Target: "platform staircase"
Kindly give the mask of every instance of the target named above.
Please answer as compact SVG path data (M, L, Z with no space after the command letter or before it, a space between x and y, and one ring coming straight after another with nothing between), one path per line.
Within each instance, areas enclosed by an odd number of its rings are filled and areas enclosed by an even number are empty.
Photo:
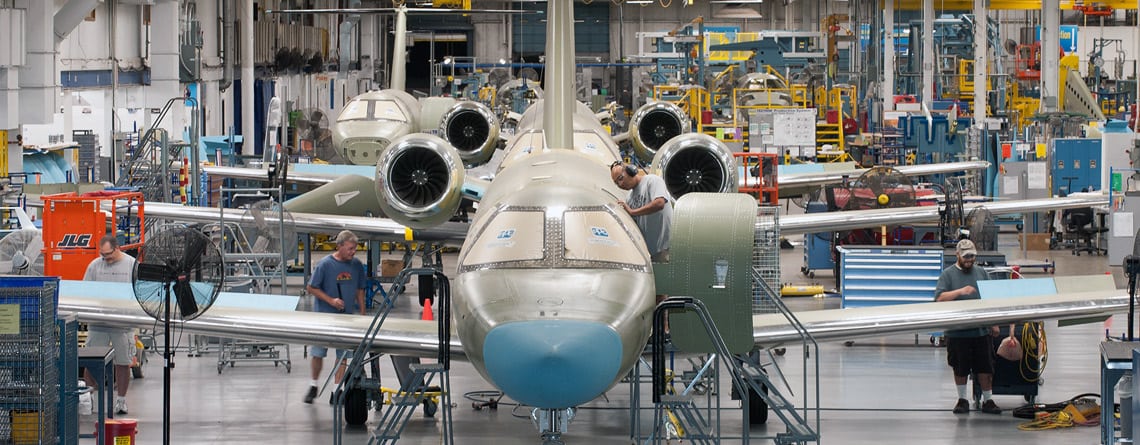
M818 425L813 428L806 417L806 412L802 415L788 398L778 391L765 370L747 355L737 355L730 352L705 305L701 300L689 297L673 297L658 305L654 315L657 333L663 330L665 313L670 310L688 310L696 314L701 320L717 352L709 360L719 360L721 366L727 369L734 388L760 397L774 414L784 423L786 430L776 434L773 440L777 445L819 442ZM697 405L692 392L686 391L679 394L668 394L666 388L664 340L659 336L653 336L653 381L654 425L664 425L668 423L683 434L683 438L694 444L719 444L723 439L708 427L719 422L709 419L701 412L707 409ZM654 444L664 440L664 435L659 432L653 435ZM750 418L748 411L752 403L744 403L744 419ZM745 444L750 443L747 428L741 440ZM754 275L759 279L759 272L755 271Z
M451 342L450 283L447 277L435 267L418 268L406 268L397 275L390 291L382 294L384 300L365 333L365 339L354 350L341 383L337 385L334 398L334 445L343 445L343 426L346 420L359 425L366 421L370 398L377 407L382 404L383 397L377 360L380 356L369 353L373 349L373 342L390 313L393 306L387 295L401 295L411 277L426 275L434 277L438 314L433 316L439 325L438 355L435 363L426 364L412 363L410 377L404 379L400 389L384 409L380 421L370 433L368 444L396 444L417 406L424 404L425 415L430 416L441 411L441 445L454 445L452 406L450 395L450 346ZM365 374L366 366L371 372L370 376Z
M171 184L176 178L171 177L170 162L181 161L183 148L188 147L186 143L169 141L166 131L159 127L175 103L191 101L197 107L195 99L178 96L168 100L152 124L138 140L134 149L127 152L121 166L122 170L115 184L118 187L132 187L142 192L146 201L153 202L171 202Z

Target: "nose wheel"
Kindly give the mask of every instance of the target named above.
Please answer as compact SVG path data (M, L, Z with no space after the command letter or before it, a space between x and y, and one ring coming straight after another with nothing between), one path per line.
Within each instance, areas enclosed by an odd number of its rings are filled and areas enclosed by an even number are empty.
M568 425L574 416L575 412L573 408L559 409L539 409L537 408L532 411L531 416L532 420L540 431L540 435L543 445L565 445L565 442L561 440L561 434L567 431Z

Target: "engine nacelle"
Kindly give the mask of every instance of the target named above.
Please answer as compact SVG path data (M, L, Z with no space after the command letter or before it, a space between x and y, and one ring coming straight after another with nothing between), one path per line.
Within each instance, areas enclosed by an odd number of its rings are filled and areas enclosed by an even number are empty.
M732 150L715 138L702 133L691 133L672 138L656 152L651 168L663 178L670 193L675 200L688 193L695 192L728 193L738 191L738 173Z
M691 127L690 120L681 108L669 102L657 102L643 105L631 116L629 129L629 133L636 156L644 162L650 162L661 147L669 140L679 135L690 132Z
M399 137L391 143L378 160L375 181L381 208L385 215L402 224L417 229L429 228L449 220L461 203L465 171L460 155L449 143L438 137L426 134L415 133Z
M472 166L483 164L489 160L500 143L499 136L500 129L498 120L491 109L482 103L470 101L463 101L457 103L448 109L441 118L440 127L441 134L459 153L465 165Z

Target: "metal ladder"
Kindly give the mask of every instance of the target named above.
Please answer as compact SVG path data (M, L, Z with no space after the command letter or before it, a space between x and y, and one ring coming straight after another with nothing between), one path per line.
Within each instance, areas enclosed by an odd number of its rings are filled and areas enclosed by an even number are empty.
M385 410L379 424L370 437L369 444L396 444L402 432L415 410L416 406L424 402L430 387L437 376L440 378L440 402L443 414L443 444L453 444L451 406L449 393L450 381L447 366L441 363L421 364L416 363L411 365L413 373L411 378L401 386L400 393L392 397L391 404Z
M123 162L123 172L116 182L116 186L123 187L135 187L142 191L146 200L154 202L169 202L170 176L169 162L173 159L178 159L182 145L172 145L167 141L166 133L158 127L168 114L171 107L179 101L192 102L195 109L198 107L196 99L178 96L168 100L151 126L139 140L139 144ZM161 159L155 159L158 144L163 147ZM161 144L156 138L156 131L162 135ZM171 150L177 146L179 150Z
M750 361L735 356L730 352L703 301L690 297L672 297L659 304L654 312L653 359L652 372L654 412L654 425L663 425L666 416L671 414L675 422L680 423L685 432L684 438L694 443L703 444L720 443L720 438L706 431L701 427L707 423L700 413L700 409L693 402L691 394L673 395L666 394L665 357L664 337L656 333L664 332L664 318L669 310L690 310L697 314L717 352L715 356L729 369L734 387L743 390L747 388L761 396L771 409L786 424L787 432L776 433L775 444L787 444L817 442L819 435L796 410L795 406L778 391L765 392L764 387L773 388L773 384L759 366L750 365ZM663 435L654 433L654 443L660 443ZM742 440L745 444L749 443L749 436L746 428ZM749 404L745 402L745 420ZM758 271L753 270L754 276L758 278Z
M450 391L450 348L451 344L450 283L445 274L433 268L406 268L398 274L389 294L401 295L411 275L432 275L438 287L438 351L436 363L426 364L412 364L412 377L401 386L400 393L392 398L392 404L386 408L378 425L372 432L368 443L395 444L414 411L414 407L426 398L425 391L438 375L441 394L439 404L442 409L442 444L454 445ZM362 389L371 395L378 405L383 400L377 362L378 356L370 356L374 340L393 307L392 301L386 298L365 333L364 339L355 349L346 370L344 379L337 386L334 399L334 445L341 445L343 441L343 407L346 401L347 389ZM372 377L365 376L364 367L370 366Z

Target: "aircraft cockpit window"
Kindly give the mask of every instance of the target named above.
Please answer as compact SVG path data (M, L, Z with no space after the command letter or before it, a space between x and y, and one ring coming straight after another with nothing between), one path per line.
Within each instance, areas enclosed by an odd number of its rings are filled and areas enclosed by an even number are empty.
M464 264L468 266L491 263L543 260L544 256L544 235L545 211L513 211L507 210L494 215L480 234L478 239L467 249Z
M397 103L391 100L383 100L374 102L374 111L373 116L378 120L386 120L403 122L407 122L407 117Z
M337 118L338 122L344 121L368 119L368 111L371 101L363 100L353 100L346 104Z
M564 213L565 260L574 260L595 261L636 265L645 265L648 259L643 255L644 247L639 248L638 241L635 241L612 214L603 210L589 210L585 211L568 211Z

